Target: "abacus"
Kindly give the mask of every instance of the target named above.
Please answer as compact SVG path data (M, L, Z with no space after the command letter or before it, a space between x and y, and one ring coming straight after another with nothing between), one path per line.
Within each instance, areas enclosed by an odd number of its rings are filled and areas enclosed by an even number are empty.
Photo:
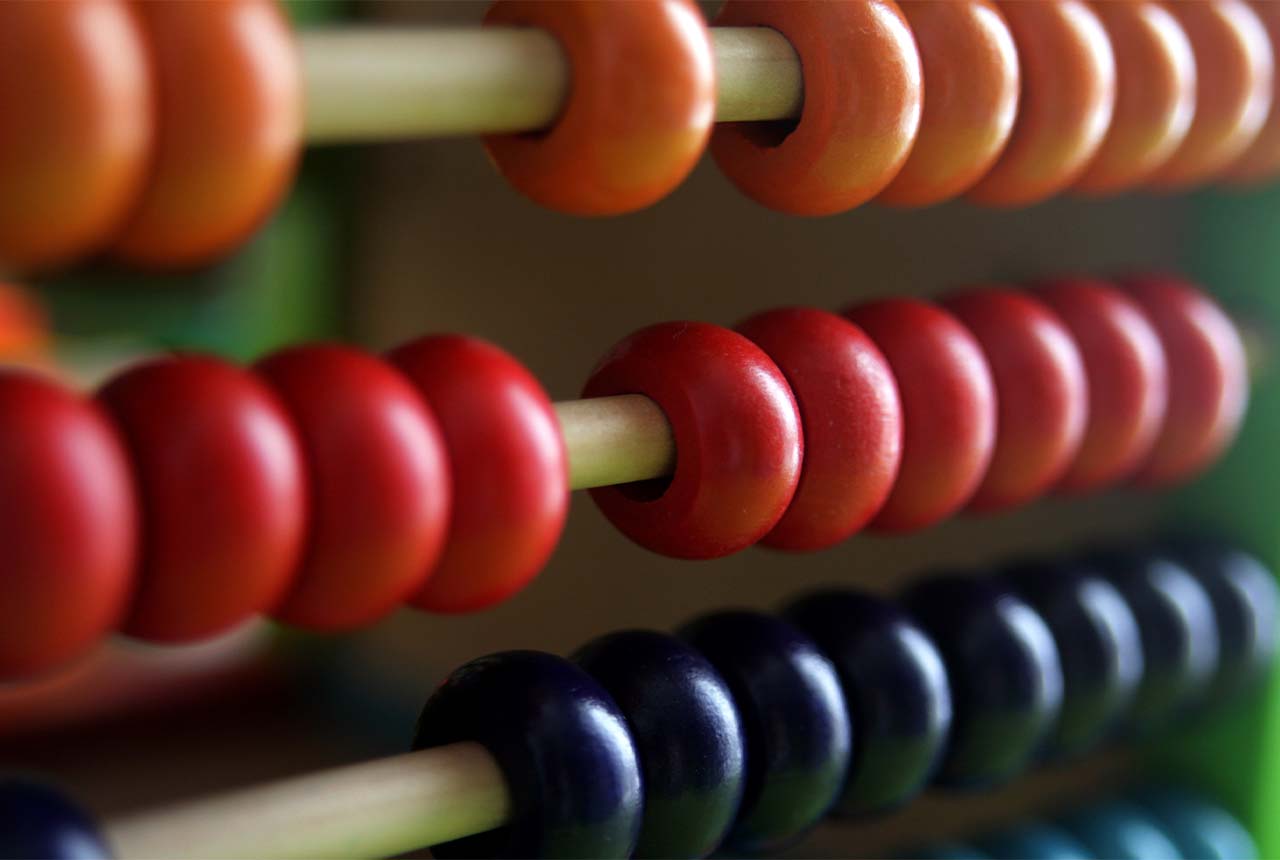
M0 4L0 274L0 477L0 855L16 857L377 857L427 850L440 857L926 856L931 857L1264 857L1280 850L1272 819L1277 622L1275 294L1268 229L1278 223L1280 6L1260 1L806 0L508 0L336 7L269 0ZM183 735L225 739L169 762ZM103 789L118 747L124 792Z

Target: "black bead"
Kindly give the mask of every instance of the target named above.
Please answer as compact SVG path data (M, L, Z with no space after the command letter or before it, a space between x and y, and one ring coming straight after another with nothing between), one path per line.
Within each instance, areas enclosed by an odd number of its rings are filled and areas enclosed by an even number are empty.
M559 657L535 651L509 651L474 660L453 672L426 703L419 719L413 745L417 749L473 740L491 752L507 780L512 806L510 822L499 829L434 846L436 857L627 857L635 844L642 816L642 784L637 754L621 711L605 690L582 669Z
M1086 565L1048 562L1017 565L1006 570L1006 577L1022 597L1044 618L1056 642L1063 673L1064 688L1063 707L1046 751L1051 756L1074 755L1085 751L1104 737L1124 715L1136 693L1143 675L1143 651L1137 620L1121 592L1098 571Z
M68 798L46 785L18 778L0 778L0 859L15 860L22 858L48 858L52 860L104 860L112 855L96 824L88 814Z
M784 611L784 617L811 637L835 664L857 734L849 775L837 809L841 814L854 815L891 809L911 800L926 785L940 763L952 720L951 696L943 660L934 643L905 611L892 602L867 594L850 591L824 591L800 599Z
M1217 628L1209 595L1192 574L1168 555L1144 550L1112 552L1095 555L1090 563L1096 564L1119 589L1132 609L1138 622L1144 657L1144 672L1126 721L1133 730L1145 731L1167 722L1203 696L1217 669L1219 648Z
M740 812L727 840L737 851L768 852L796 839L822 818L835 802L846 778L852 743L850 721L835 668L810 637L778 618L749 611L726 611L705 616L683 627L679 634L705 655L729 685L742 723L746 745L747 772Z
M951 735L936 783L958 787L981 786L1006 780L1021 770L1049 736L1061 707L1063 691L1061 668L1054 640L1043 619L1008 587L993 580L949 575L919 583L905 593L903 603L917 618L942 652L951 687L954 711Z
M1280 601L1274 575L1261 561L1242 550L1211 541L1180 542L1171 547L1172 554L1187 567L1208 593L1214 612L1219 634L1219 666L1208 696L1211 701L1221 701L1251 686L1264 676L1274 657L1277 641L1277 605Z
M746 773L742 729L729 687L706 658L683 641L663 633L636 630L605 635L584 646L572 658L608 691L623 712L639 755L644 787L644 816L634 856L667 858L707 856L722 842L737 814Z

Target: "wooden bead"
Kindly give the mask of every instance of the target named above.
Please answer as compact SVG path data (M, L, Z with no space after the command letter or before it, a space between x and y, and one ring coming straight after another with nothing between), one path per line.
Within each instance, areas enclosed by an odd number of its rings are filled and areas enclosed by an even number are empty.
M1082 0L1045 0L1039 3L1008 0L999 4L1013 34L1021 65L1021 94L1011 139L991 171L969 191L968 198L979 203L1002 206L1025 206L1041 201L1069 187L1083 172L1101 147L1115 104L1115 62L1111 46L1100 20Z
M451 485L443 437L436 421L407 380L390 366L353 349L329 344L286 349L264 359L255 368L281 399L295 424L309 471L310 523L303 562L285 599L272 614L288 623L320 631L346 630L375 622L423 587L443 549L449 518Z
M1150 319L1161 341L1168 368L1168 405L1155 445L1135 479L1147 486L1165 486L1187 479L1212 464L1232 443L1242 423L1249 396L1248 370L1242 342L1232 320L1204 292L1171 276L1150 275L1127 278L1122 284Z
M735 819L742 796L746 769L743 730L729 687L705 657L675 637L656 632L634 630L605 635L587 644L571 657L606 689L623 713L638 753L644 787L644 816L634 858L707 857L719 846Z
M1173 156L1188 134L1196 107L1196 64L1189 39L1175 17L1163 5L1152 0L1133 2L1097 2L1091 6L1101 21L1112 44L1116 63L1116 106L1100 150L1073 188L1088 195L1115 194L1139 186Z
M747 611L725 611L704 616L683 627L678 634L703 653L729 685L745 732L747 776L739 813L727 843L736 852L766 853L794 840L818 822L837 800L846 777L852 749L851 725L836 669L813 641L791 625L771 616Z
M958 320L935 305L913 299L885 299L849 309L844 314L868 333L887 358L898 384L903 410L903 453L898 478L885 505L871 523L874 530L905 531L932 525L962 508L978 487L992 458L996 432L996 393L990 370L978 342Z
M1068 815L1061 822L1062 826L1078 839L1094 857L1104 857L1110 860L1181 860L1182 854L1150 815L1138 806L1125 801L1112 801Z
M478 742L492 754L505 777L512 806L508 822L501 828L433 846L434 857L575 857L624 858L630 856L640 829L643 810L641 767L624 716L607 692L583 670L558 656L533 651L509 651L474 660L454 671L428 700L419 718L412 747L422 749L466 741Z
M1001 13L991 0L955 0L900 0L899 6L912 31L922 62L924 88L928 95L924 101L919 130L906 163L877 200L894 206L925 206L943 202L969 189L993 166L1013 131L1020 87L1019 59L1013 37Z
M898 474L902 444L902 413L897 387L887 361L869 337L853 323L823 311L800 307L763 312L737 325L736 330L753 341L779 366L796 399L804 438L804 457L798 487L783 517L760 542L775 549L816 550L833 546L860 530L882 507Z
M0 779L0 858L45 858L49 860L110 860L112 853L98 825L85 811L64 795L45 785L18 778Z
M797 405L782 373L763 351L742 335L708 323L668 322L641 329L614 346L599 363L583 389L584 398L639 393L656 401L671 425L677 452L675 471L671 478L593 489L590 494L607 518L630 539L655 552L679 558L704 559L732 554L762 539L779 521L795 493L801 470L803 443Z
M721 171L747 196L769 208L796 215L827 215L844 211L867 201L883 190L904 165L919 128L923 96L921 63L909 26L892 0L851 0L835 3L818 0L727 0L714 23L728 27L769 27L782 33L797 51L805 74L804 109L797 121L730 123L716 127L710 147Z
M417 607L436 612L469 612L500 603L526 586L544 568L563 530L568 504L568 468L564 444L550 400L536 378L509 354L480 339L451 335L424 337L396 348L387 357L408 376L439 422L448 453L454 495L445 551L425 586L412 601Z
M1257 183L1272 179L1280 172L1280 62L1276 62L1275 52L1280 49L1280 5L1266 0L1256 0L1250 4L1265 27L1272 50L1272 103L1260 132L1244 153L1231 164L1220 178L1232 183Z
M114 254L133 264L156 267L188 267L207 264L235 250L268 216L289 187L301 141L302 82L292 34L275 0L227 0L215 3L139 3L134 6L147 39L156 83L158 131L148 184L127 223L115 239Z
M128 5L120 0L75 0L55 3L0 3L0 268L26 270L63 265L102 246L129 213L143 185L153 138L152 82L144 42Z
M1257 860L1260 855L1253 838L1242 824L1221 808L1211 805L1187 791L1165 785L1147 785L1132 796L1134 803L1150 814L1174 844L1182 858L1205 858L1209 860Z
M37 375L11 369L0 371L0 463L0 543L5 561L4 599L0 603L0 679L9 680L48 671L85 653L119 623L133 587L133 570L138 536L135 496L123 446L111 424L94 404Z
M1094 490L1122 480L1133 473L1153 449L1163 421L1168 401L1168 379L1165 355L1158 336L1148 317L1132 299L1106 282L1082 279L1069 279L1042 284L1032 295L1049 306L1066 326L1080 351L1088 384L1089 405L1083 443L1058 488L1072 493Z
M1264 25L1252 8L1242 0L1217 0L1213 2L1169 3L1165 6L1176 17L1190 39L1197 71L1196 109L1189 133L1170 159L1152 175L1149 185L1167 191L1183 190L1207 182L1228 170L1248 149L1260 135L1271 107L1274 66L1273 50Z
M996 287L970 289L950 296L941 304L967 327L979 343L995 383L997 412L994 452L986 474L969 504L971 510L993 511L1025 504L1043 493L1060 480L1076 456L1083 441L1088 409L1088 385L1080 352L1063 323L1046 306L1016 289Z
M572 0L497 0L486 15L485 25L538 27L551 32L565 52L572 72L566 103L554 125L543 133L490 136L484 142L499 171L522 193L543 206L576 215L616 215L644 208L666 196L688 175L706 146L715 116L715 74L709 34L700 12L692 0L644 0L622 3L585 3Z

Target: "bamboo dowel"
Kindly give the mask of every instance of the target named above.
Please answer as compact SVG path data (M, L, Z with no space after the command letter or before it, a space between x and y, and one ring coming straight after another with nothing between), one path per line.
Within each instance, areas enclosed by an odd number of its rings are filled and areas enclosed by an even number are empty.
M573 490L625 483L663 476L673 472L676 454L671 428L664 414L655 402L642 395L624 395L556 403L555 407L565 441L570 467L570 485Z
M177 804L107 822L106 835L117 857L130 858L364 858L391 856L502 826L510 814L510 800L504 777L488 751L475 743L460 743L302 776L200 800Z
M305 135L314 144L542 130L554 122L570 88L570 66L554 37L537 29L489 28L417 30L351 28L303 32L299 38L305 93ZM717 72L717 121L767 120L797 116L803 101L801 65L792 45L779 33L767 28L713 28L711 32Z

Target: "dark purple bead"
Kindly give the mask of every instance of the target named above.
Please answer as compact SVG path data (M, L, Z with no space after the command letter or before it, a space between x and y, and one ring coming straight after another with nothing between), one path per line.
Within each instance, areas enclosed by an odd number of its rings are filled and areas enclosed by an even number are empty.
M943 763L935 782L958 787L984 786L1004 781L1021 771L1050 735L1062 705L1063 683L1058 653L1051 634L1042 617L1008 587L993 580L962 576L946 576L919 583L904 593L903 604L912 612L940 649L948 672L954 708L953 725Z
M739 814L727 842L738 851L767 852L793 841L818 822L836 801L846 778L852 743L850 722L836 670L814 641L791 625L775 617L750 611L727 611L704 616L681 629L679 635L704 654L729 685L743 727L746 746L747 775Z
M907 613L892 602L867 594L851 591L823 591L802 598L784 610L784 617L815 640L836 667L857 734L849 775L838 806L840 814L855 815L891 809L911 800L929 782L941 760L952 720L951 696L943 660L933 642Z
M1042 616L1054 637L1063 671L1064 693L1062 710L1046 751L1051 756L1074 755L1085 751L1104 738L1126 712L1135 695L1143 676L1143 654L1138 622L1121 593L1098 571L1082 564L1043 562L1017 565L1006 570L1007 578L1017 591Z
M586 645L571 657L606 689L623 712L639 755L644 787L644 817L634 856L668 858L707 856L721 843L736 817L745 779L744 743L740 721L728 685L706 658L680 639L663 633L637 630L605 635Z
M0 859L15 860L22 858L48 858L52 860L104 860L112 855L97 825L87 813L63 794L43 784L17 778L0 778Z
M474 660L454 671L429 699L420 715L413 746L418 749L468 741L480 743L492 754L507 779L512 805L510 821L499 829L434 846L436 857L629 857L642 823L642 786L638 757L623 715L608 693L586 672L563 658L535 651L509 651Z

